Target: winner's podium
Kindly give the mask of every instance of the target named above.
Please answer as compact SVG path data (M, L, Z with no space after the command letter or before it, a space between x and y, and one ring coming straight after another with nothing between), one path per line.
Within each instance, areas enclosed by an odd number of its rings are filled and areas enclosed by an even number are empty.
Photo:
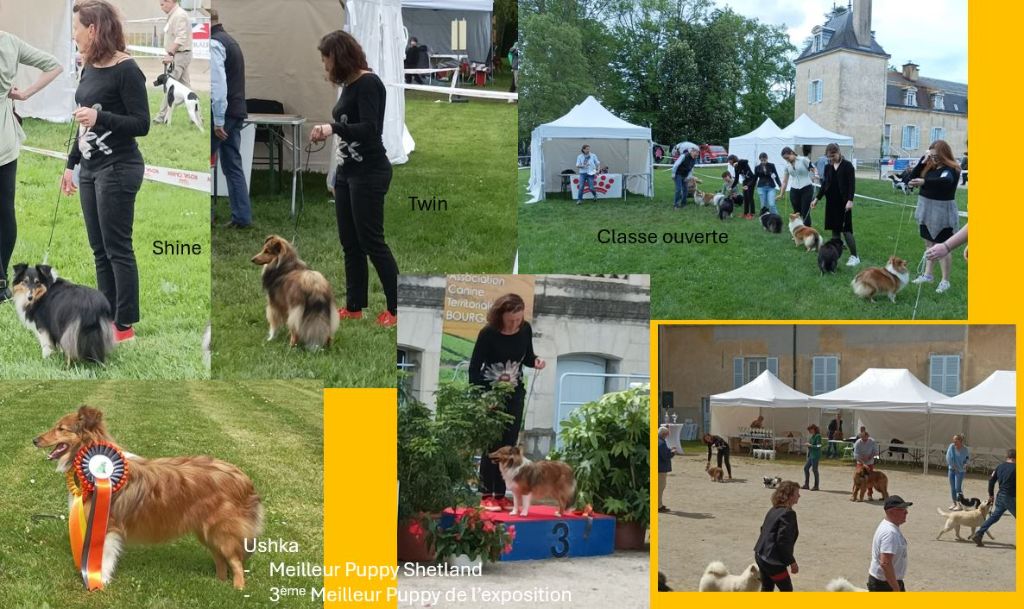
M516 535L510 552L501 556L502 561L606 555L613 553L615 540L615 519L610 516L595 513L589 517L570 513L555 517L555 506L535 505L530 508L528 517L511 516L509 512L482 512L482 517L486 520L515 526ZM441 525L447 527L454 523L456 515L460 515L468 509L459 507L456 511L446 510L441 519Z

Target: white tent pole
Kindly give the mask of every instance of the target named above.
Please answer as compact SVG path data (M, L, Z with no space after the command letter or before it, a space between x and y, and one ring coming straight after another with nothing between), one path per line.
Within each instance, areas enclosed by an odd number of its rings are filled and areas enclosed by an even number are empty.
M924 455L924 474L928 474L929 469L930 435L931 429L931 421L930 402L926 407L926 437Z

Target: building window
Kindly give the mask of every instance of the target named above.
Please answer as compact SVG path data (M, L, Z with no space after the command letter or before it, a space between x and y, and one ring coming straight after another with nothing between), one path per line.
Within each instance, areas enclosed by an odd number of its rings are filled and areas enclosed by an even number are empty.
M887 156L891 154L891 132L892 124L885 124L884 126L882 146L882 155Z
M944 105L944 97L942 93L932 94L932 108L936 110L945 110Z
M813 52L821 51L824 47L823 42L823 37L821 33L816 33L814 36L813 48Z
M838 356L814 356L812 360L812 385L813 395L817 395L831 391L838 388L839 369L839 360Z
M901 147L905 150L917 150L920 144L919 139L919 130L917 126L911 125L903 126L902 141Z
M905 94L904 105L912 107L917 107L917 89L913 87L905 89Z
M941 139L945 139L944 128L940 127L936 127L931 129L931 143Z
M930 355L930 387L948 396L954 396L960 393L960 355Z
M808 104L821 103L823 96L823 81L819 79L817 80L813 80L809 82L808 97Z
M778 375L778 357L734 357L734 388L737 388L753 380L766 370L771 371L773 375Z

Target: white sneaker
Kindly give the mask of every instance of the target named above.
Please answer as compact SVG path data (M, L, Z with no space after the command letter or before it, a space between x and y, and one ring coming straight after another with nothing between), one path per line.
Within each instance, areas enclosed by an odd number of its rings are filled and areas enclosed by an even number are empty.
M933 276L929 275L922 274L917 277L910 282L914 284L931 283L933 280Z
M945 280L941 280L936 289L936 293L940 294L945 292L951 288L950 283Z
M860 261L859 257L851 255L848 259L846 265L847 266L851 267L856 266L860 264Z

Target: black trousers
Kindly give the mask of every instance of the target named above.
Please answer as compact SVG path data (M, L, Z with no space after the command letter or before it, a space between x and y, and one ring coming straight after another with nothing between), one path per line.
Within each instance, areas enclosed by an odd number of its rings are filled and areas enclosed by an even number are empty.
M867 584L867 588L869 592L893 592L891 586L884 580L880 580L870 575ZM901 592L905 591L904 580L897 580Z
M761 573L761 592L773 592L776 586L782 592L793 592L793 584L786 567L782 567L781 571L777 565L771 565L767 563L755 554L755 561Z
M335 184L335 197L338 232L345 259L346 285L346 308L351 311L360 311L368 305L368 271L367 256L373 264L383 287L388 310L393 314L397 314L397 279L399 272L397 264L384 236L384 204L392 176L391 164L386 161L377 168L362 168L358 174L347 174L339 167Z
M723 464L723 460L728 475L731 479L731 466L729 456L731 450L727 447L718 449L717 454L717 467L722 468Z
M799 189L791 189L789 194L793 212L801 214L805 226L811 226L810 207L813 198L814 190L813 185L809 185Z
M17 238L17 227L15 211L15 202L17 159L0 167L0 279L8 280L8 271Z
M94 255L98 289L107 299L115 315L115 323L129 326L139 321L139 284L138 271L132 241L135 201L143 180L144 163L140 160L114 164L95 171L82 166L79 187L81 204L90 245Z
M500 442L488 448L481 458L479 472L479 489L482 496L493 495L499 497L504 497L506 490L506 486L500 472L499 466L491 461L488 455L504 446L513 446L517 444L519 432L521 428L524 411L525 393L521 386L513 393L506 406L506 412L513 415L514 419L505 429Z

